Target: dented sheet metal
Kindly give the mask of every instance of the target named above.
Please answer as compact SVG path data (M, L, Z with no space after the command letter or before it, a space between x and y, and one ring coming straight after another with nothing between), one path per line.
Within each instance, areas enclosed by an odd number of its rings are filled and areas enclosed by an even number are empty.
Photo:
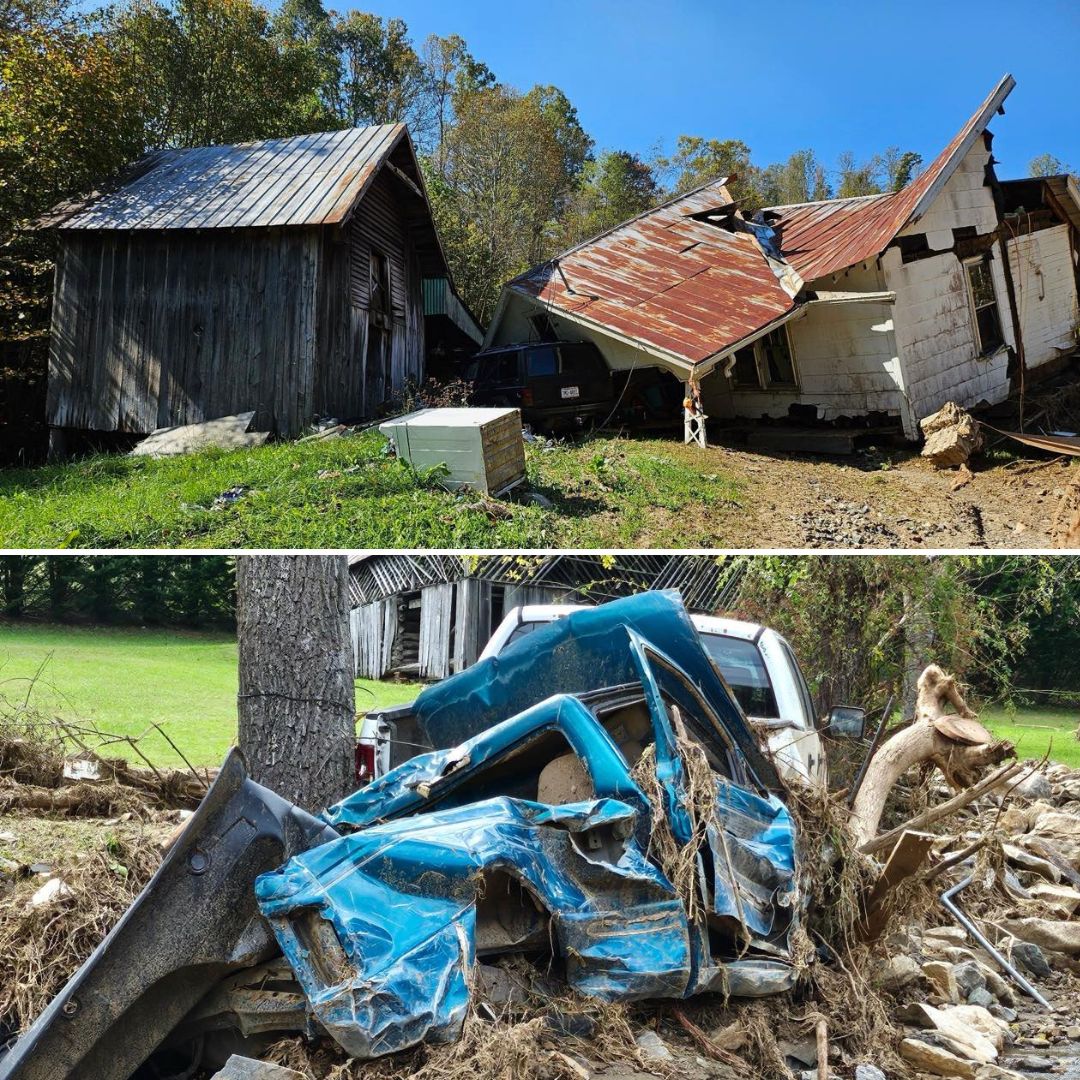
M755 996L788 988L795 982L786 940L799 909L792 819L783 803L747 768L737 741L749 730L726 686L713 669L675 595L647 594L567 617L492 659L428 691L425 714L433 734L482 729L460 744L416 757L326 811L324 818L336 831L358 830L300 855L256 882L257 900L306 996L314 1017L353 1057L371 1058L425 1042L452 1041L459 1036L469 1002L470 970L479 955L550 950L564 961L568 985L603 1000L679 997L717 988ZM559 693L530 704L562 681L598 689L606 678L628 700L625 684L637 682L640 705L648 712L663 814L680 845L693 837L688 776L680 749L687 737L699 741L715 768L716 816L698 856L700 898L710 917L694 921L663 869L649 858L655 812L601 718L573 694ZM579 763L591 797L560 805L539 798L543 763L564 760L566 748Z
M768 208L765 215L776 224L784 259L808 282L841 271L866 260L876 258L906 226L919 220L1013 89L1016 80L1006 74L950 142L922 173L900 191Z
M772 792L785 791L774 765L762 752L757 739L722 678L704 650L677 591L652 591L573 613L546 626L453 677L426 689L415 701L414 710L424 736L434 748L453 746L554 693L574 694L637 680L640 676L627 633L627 628L663 645L664 652L676 663L715 713L714 737L718 742L729 738L739 749L736 781L745 773Z
M598 830L614 834L632 827L635 812L628 805L607 799L555 808L517 799L500 798L375 826L315 850L257 881L256 896L302 986L316 1018L352 1057L371 1058L425 1041L444 1042L458 1038L469 998L469 973L476 955L477 898L488 871L506 869L543 905L567 964L567 981L584 992L607 998L677 997L688 982L690 961L686 922L666 880L632 839L625 840L616 861L599 862L580 838Z
M568 318L610 330L690 368L727 349L794 310L796 304L784 289L757 238L749 231L733 231L706 220L714 212L730 211L735 205L723 181L717 181L669 202L572 249L512 280L507 288L536 299Z

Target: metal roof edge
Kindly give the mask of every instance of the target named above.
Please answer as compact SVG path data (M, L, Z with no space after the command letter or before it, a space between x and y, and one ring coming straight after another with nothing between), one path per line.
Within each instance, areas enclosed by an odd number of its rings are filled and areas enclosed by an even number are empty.
M504 286L504 292L512 291L535 303L538 307L568 321L574 322L668 362L687 369L688 375L697 362L647 343L613 329L601 321L589 318L577 312L572 312L546 304L533 294L511 281ZM501 314L502 298L500 296L500 304L496 311L496 316ZM495 326L495 316L491 327Z
M1016 80L1011 74L1005 73L978 110L964 125L970 129L946 161L940 166L937 174L906 219L900 225L896 232L919 220L926 212L955 171L957 166L985 130L994 114L1001 110L1005 101L1016 85ZM911 183L916 183L921 178L916 178Z
M387 162L401 140L403 133L407 135L407 129L404 123L398 122L392 125L382 125L396 129L390 138L388 145L379 153L377 162L360 186L348 206L332 220L323 219L322 224L345 225L349 220L370 188L375 179ZM411 137L409 141L411 148Z
M797 317L805 314L807 304L793 301L793 306L789 311L733 343L695 363L693 369L693 376L698 377L711 373L720 362L746 346L756 341Z
M555 264L560 260L593 244L600 240L652 215L669 208L713 186L725 189L730 177L726 176L714 180L708 181L688 191L673 197L655 206L602 231L584 240L517 275L506 284L510 285L528 277L541 267Z

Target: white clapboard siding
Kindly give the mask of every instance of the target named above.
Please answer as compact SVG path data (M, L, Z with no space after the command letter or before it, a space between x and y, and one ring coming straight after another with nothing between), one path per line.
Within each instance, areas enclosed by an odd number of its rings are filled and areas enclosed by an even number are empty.
M1009 240L1007 244L1015 289L1026 365L1030 369L1050 361L1075 344L1078 321L1076 282L1069 239L1069 225L1061 225Z

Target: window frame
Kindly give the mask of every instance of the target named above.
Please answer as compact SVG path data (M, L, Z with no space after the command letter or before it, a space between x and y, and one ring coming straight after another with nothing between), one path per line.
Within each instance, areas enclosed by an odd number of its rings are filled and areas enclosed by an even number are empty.
M736 369L733 364L730 381L732 390L741 393L798 391L800 387L796 350L789 329L789 324L785 322L768 333L761 336L744 348L752 348L757 381L753 386L740 383L735 378ZM765 352L765 342L772 334L783 332L791 365L792 382L775 382L770 380L768 372L768 362Z
M393 318L393 291L392 264L388 255L373 246L369 251L369 281L368 304L369 312L378 316L382 316L389 320ZM376 286L382 287L378 281L377 268L381 269L384 273L385 279L385 296L377 307L375 303L376 293Z
M991 267L992 261L988 253L962 260L969 303L973 334L978 358L985 358L995 355L1005 347L1004 326L1001 316L1001 306L999 301ZM998 342L990 347L984 346L979 321L979 311L993 307L998 334ZM980 306L976 301L971 270L976 267L982 267L987 275L993 300Z

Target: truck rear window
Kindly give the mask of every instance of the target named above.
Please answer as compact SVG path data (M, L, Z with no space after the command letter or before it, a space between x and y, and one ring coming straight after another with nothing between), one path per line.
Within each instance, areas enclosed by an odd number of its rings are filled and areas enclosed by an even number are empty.
M726 637L715 634L701 633L700 638L706 650L725 678L746 715L766 719L778 718L779 714L773 689L763 660L755 643L743 639Z
M552 376L558 374L558 363L555 348L551 346L529 350L527 354L527 372L529 377Z
M589 343L572 343L560 345L560 349L562 361L561 368L564 373L580 376L593 375L606 375L608 371L607 365L596 346Z

